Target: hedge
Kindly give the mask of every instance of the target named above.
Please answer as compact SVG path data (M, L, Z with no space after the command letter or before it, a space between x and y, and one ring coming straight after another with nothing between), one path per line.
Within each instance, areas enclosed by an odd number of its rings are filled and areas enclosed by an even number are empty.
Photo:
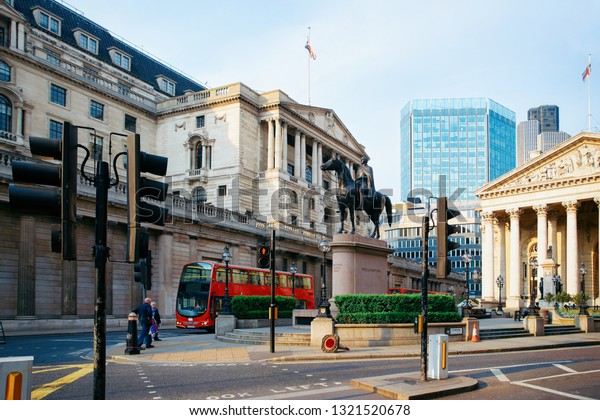
M233 314L239 319L269 319L269 309L271 302L271 296L241 296L234 296L231 300ZM278 319L288 318L292 318L292 313L296 305L296 299L289 297L275 296L275 302L278 308Z
M337 318L337 323L348 324L352 323L365 324L398 323L413 323L415 315L421 314L421 294L408 295L388 294L384 295L340 295L335 297L335 303L339 310ZM428 295L428 322L459 322L462 318L456 310L455 302L453 296L439 295Z

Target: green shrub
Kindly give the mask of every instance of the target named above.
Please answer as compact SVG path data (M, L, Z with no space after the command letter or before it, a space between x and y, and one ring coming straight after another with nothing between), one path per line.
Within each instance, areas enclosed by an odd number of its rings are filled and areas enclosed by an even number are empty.
M269 309L271 302L270 296L234 296L231 300L233 314L239 319L269 319ZM280 319L292 317L292 312L295 308L296 304L296 299L289 297L275 296L275 302L278 308L278 318Z
M413 323L415 315L421 314L421 294L408 295L388 294L384 295L341 295L334 298L339 311L337 318L338 323L348 324L353 323L362 324ZM428 295L428 322L459 322L462 318L456 310L455 303L453 296L439 295Z

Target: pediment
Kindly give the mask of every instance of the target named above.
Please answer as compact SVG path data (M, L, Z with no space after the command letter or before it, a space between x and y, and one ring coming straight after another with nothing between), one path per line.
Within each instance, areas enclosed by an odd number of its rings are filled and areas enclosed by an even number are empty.
M526 162L526 163L478 189L475 194L481 198L485 196L507 192L513 192L524 187L541 189L550 188L558 184L576 181L580 183L585 183L587 179L591 180L600 177L600 133L580 133L538 156Z
M343 123L338 117L332 109L309 106L296 103L286 102L285 106L299 115L312 124L320 129L329 136L360 155L366 154L364 148L352 135Z

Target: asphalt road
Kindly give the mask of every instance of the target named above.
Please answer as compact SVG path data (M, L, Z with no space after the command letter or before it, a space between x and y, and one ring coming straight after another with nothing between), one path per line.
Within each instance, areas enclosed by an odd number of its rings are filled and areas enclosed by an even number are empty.
M382 375L420 371L420 358L397 358L382 360L319 361L269 363L261 362L227 363L154 363L108 360L106 380L106 400L245 400L249 399L286 400L382 400L386 397L353 387L350 383L352 379ZM600 399L600 369L599 346L561 349L455 356L449 357L449 372L454 375L467 376L477 379L480 385L476 391L440 398L444 400L563 400ZM34 355L32 398L48 400L90 400L93 396L93 337L91 333L44 336L10 337L7 344L0 345L0 357ZM107 336L107 346L121 343L125 338L125 332L109 332ZM173 330L161 332L165 338L182 332Z

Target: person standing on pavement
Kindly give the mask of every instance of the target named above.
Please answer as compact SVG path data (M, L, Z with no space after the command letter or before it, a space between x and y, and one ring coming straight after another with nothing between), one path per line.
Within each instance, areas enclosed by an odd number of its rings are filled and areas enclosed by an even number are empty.
M152 323L150 331L151 335L152 333L152 338L156 341L160 341L162 340L158 337L158 333L161 322L160 314L158 310L156 302L152 301L151 303L152 315Z
M145 348L153 348L152 341L152 337L150 334L150 330L152 323L152 315L151 298L145 298L144 303L137 308L132 311L137 314L139 322L142 327L138 337L138 346L140 349L144 349L143 345L145 340L146 344Z

